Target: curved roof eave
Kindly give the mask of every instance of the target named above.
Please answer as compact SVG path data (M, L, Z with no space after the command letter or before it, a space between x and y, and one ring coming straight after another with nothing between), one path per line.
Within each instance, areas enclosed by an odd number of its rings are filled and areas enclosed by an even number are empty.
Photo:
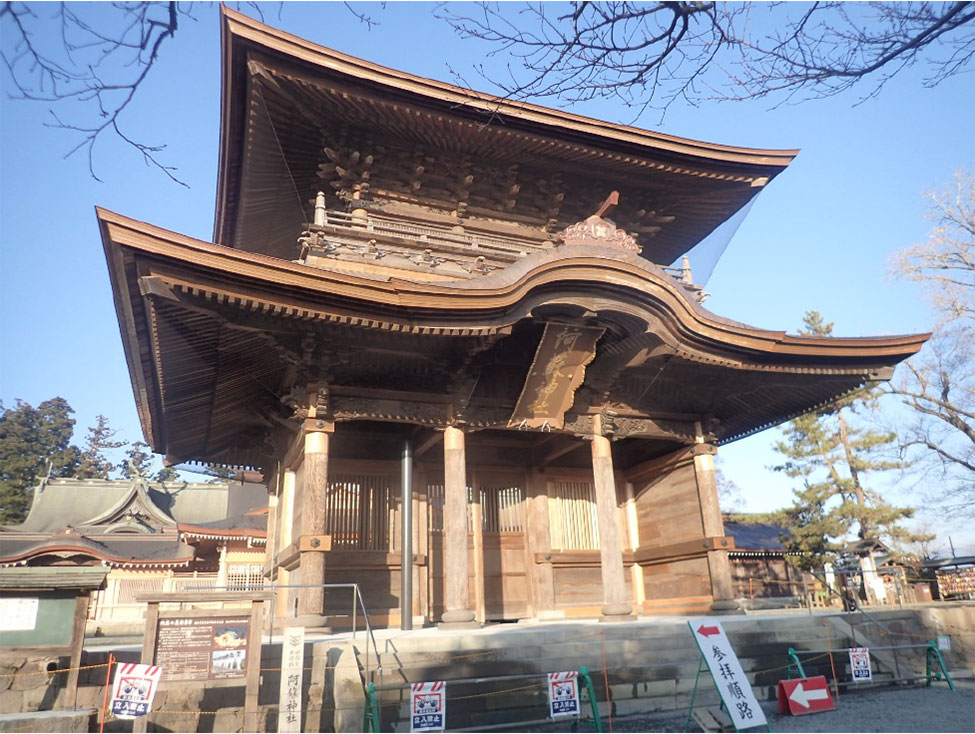
M152 257L162 257L238 280L242 278L260 287L301 291L311 295L337 297L401 314L401 318L415 324L421 310L426 314L449 314L452 322L457 322L459 313L468 313L473 321L478 312L493 312L515 305L540 285L600 274L607 286L647 296L649 287L665 297L682 325L708 343L775 359L786 355L814 360L851 359L898 361L917 352L930 334L875 337L808 337L755 328L717 317L686 296L678 285L651 263L614 249L594 247L561 248L532 255L509 267L478 279L434 283L393 277L371 278L342 271L318 268L194 239L98 208L98 215L118 306L126 293L124 272L115 272L117 248L126 247L142 251ZM120 322L129 311L119 310Z
M599 146L611 149L643 150L648 154L664 154L698 162L702 161L764 171L761 175L772 177L786 168L798 153L798 149L762 149L710 143L608 122L565 111L507 99L396 70L341 53L268 26L221 5L222 74L220 144L214 236L215 241L226 241L227 205L231 192L232 167L239 164L240 147L232 143L241 141L243 130L235 128L246 124L243 99L247 85L243 67L248 63L242 48L252 48L375 88L381 88L407 95L422 105L447 106L454 114L469 113L504 117L512 125L548 130L551 134L580 136Z

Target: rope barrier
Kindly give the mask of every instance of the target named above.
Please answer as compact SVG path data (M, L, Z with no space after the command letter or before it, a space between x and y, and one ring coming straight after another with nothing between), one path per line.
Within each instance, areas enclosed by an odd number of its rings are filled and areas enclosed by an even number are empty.
M0 677L37 676L42 676L53 675L70 672L75 670L79 671L107 667L108 663L97 664L59 669L47 671L27 672L0 674Z

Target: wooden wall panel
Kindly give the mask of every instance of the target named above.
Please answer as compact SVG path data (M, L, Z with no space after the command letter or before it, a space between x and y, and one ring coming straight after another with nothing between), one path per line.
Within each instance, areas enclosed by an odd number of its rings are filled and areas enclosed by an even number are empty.
M693 597L711 595L711 590L707 559L703 557L643 566L645 594L647 600L666 599L682 597Z
M704 535L693 462L689 461L680 464L652 480L635 484L634 489L640 543L641 547L657 547L700 538Z

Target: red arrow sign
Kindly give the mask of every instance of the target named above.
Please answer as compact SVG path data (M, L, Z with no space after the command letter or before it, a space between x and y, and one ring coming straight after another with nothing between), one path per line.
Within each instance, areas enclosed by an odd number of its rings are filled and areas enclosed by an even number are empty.
M719 627L706 627L702 625L697 629L698 634L703 636L708 637L712 635L716 635L720 633Z
M831 697L825 676L782 681L778 682L778 713L782 714L787 712L796 715L836 709Z

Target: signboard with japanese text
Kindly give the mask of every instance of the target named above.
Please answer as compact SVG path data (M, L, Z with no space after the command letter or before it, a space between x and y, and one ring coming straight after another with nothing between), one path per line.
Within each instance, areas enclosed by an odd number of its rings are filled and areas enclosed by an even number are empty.
M154 661L165 669L165 681L198 681L242 678L246 676L250 620L250 615L227 615L218 612L212 615L191 617L172 616L159 618Z
M34 630L37 622L39 603L39 597L6 597L0 599L0 631L19 631Z
M412 683L410 698L411 725L410 732L444 731L445 727L446 703L446 681Z
M849 653L851 668L851 677L854 682L868 682L872 680L872 673L870 657L868 648L850 648Z
M779 681L777 689L778 714L789 713L793 715L798 715L830 710L835 710L836 706L830 694L828 684L824 676Z
M548 694L550 713L551 718L568 716L575 717L580 716L580 709L578 679L578 671L567 671L548 674Z
M161 667L132 663L119 663L116 668L110 711L119 718L131 719L148 714L156 690L163 670Z
M748 680L720 622L710 618L700 618L687 621L702 656L707 664L713 680L730 717L738 730L767 725L765 715L756 698Z
M297 733L301 731L302 699L302 690L304 662L304 645L305 631L303 627L286 627L284 631L282 643L282 655L280 685L280 696L278 726L277 732Z

